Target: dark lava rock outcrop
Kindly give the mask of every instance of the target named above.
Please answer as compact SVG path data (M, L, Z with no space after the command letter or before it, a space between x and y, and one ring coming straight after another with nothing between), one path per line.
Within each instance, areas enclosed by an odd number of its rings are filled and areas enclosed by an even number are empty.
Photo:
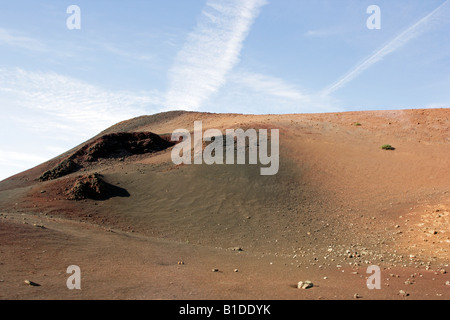
M127 197L129 196L128 192L124 189L114 186L108 183L103 180L103 176L97 173L93 173L95 174L81 176L78 178L72 188L68 190L66 194L68 200L74 200L78 201L87 199L98 200L105 200L110 198L119 196L122 197Z
M103 136L84 146L72 156L75 159L90 162L96 161L101 158L117 158L140 154L152 153L164 150L174 145L173 143L162 138L160 136L150 132L138 132L134 133L114 133Z
M70 159L66 159L61 162L54 168L45 172L41 175L39 179L40 181L44 181L53 180L77 171L80 167L80 166Z
M130 133L114 133L105 135L98 138L93 141L87 143L74 153L60 162L56 167L45 172L40 176L39 180L44 181L53 180L77 171L90 163L98 161L100 159L123 158L134 155L152 153L164 150L174 145L174 143L163 138L156 134L149 132L132 132Z

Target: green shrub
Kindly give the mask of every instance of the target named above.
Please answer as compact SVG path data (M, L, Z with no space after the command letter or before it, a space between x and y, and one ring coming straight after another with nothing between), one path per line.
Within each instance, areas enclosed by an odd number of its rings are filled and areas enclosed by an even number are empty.
M395 148L388 144L384 145L381 147L383 150L395 150Z

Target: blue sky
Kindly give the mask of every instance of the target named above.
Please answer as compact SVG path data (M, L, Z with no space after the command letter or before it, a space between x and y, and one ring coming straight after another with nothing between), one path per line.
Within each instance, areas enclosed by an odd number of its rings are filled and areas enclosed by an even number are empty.
M2 2L0 14L0 179L32 167L84 141L111 125L136 116L177 109L218 112L255 113L300 113L442 107L448 107L450 100L450 0L220 0L112 1L15 0ZM81 30L68 30L66 22L70 15L66 11L71 4L81 8ZM381 30L368 30L366 23L370 15L366 11L371 4L381 8Z

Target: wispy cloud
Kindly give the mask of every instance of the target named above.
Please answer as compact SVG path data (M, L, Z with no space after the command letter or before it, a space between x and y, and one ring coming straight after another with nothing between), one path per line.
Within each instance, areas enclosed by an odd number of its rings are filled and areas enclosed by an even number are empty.
M189 36L183 48L178 54L174 64L169 73L169 86L164 105L168 108L197 109L226 82L226 75L238 62L243 43L249 31L261 8L267 2L264 0L208 0L195 29Z
M319 29L311 30L307 31L304 35L304 36L309 37L321 37L319 38L325 37L329 37L339 35L346 31L340 26L334 26L336 27L331 27Z
M430 30L433 25L439 21L439 15L445 10L447 15L449 14L448 10L450 9L450 0L447 0L433 11L408 28L397 36L358 65L336 82L327 88L321 93L324 95L328 95L343 87L348 83L357 77L376 63L382 60L383 58L399 49L411 40Z
M270 95L276 97L288 99L300 102L304 102L309 100L309 96L303 92L297 86L287 82L283 79L262 74L249 72L239 72L234 74L230 78L230 80L237 84L245 87L254 91Z
M435 103L431 103L425 106L424 108L427 109L435 109L446 108L450 108L450 103L442 103L439 102Z
M3 150L0 149L0 165L12 166L15 167L25 169L30 165L41 163L50 159L30 153L18 152Z
M129 49L128 50L126 49L120 48L115 45L111 43L99 42L94 42L93 44L110 53L121 57L133 62L136 62L141 64L144 63L153 62L155 59L153 55L145 53L138 53L133 51Z
M46 47L44 44L37 40L24 35L17 32L18 31L13 31L0 28L0 45L4 45L21 48L22 49L26 49L32 51L46 51Z
M32 152L22 151L15 151L7 149L0 148L0 181L14 174L28 169L41 163L42 163L51 158L46 156L36 154Z
M162 103L158 93L154 91L154 94L107 90L70 77L65 76L52 72L32 72L21 69L0 68L0 102L3 108L8 108L10 116L27 108L33 114L33 119L44 116L58 124L69 128L74 127L77 131L84 132L86 128L91 133L102 129L119 121L135 116L144 114L150 111L156 111L157 106ZM10 111L15 109L15 113Z
M243 71L233 71L227 78L227 83L214 98L208 101L205 105L210 111L242 113L243 112L250 114L297 113L301 112L306 113L314 113L328 111L337 111L341 110L336 105L334 100L330 97L325 97L318 95L314 92L308 92L299 86L284 79L265 74Z
M110 90L93 85L77 79L51 72L35 72L14 68L0 68L0 129L3 138L0 149L0 179L43 162L97 134L108 127L120 121L145 114L161 111L161 94L157 92L134 92Z

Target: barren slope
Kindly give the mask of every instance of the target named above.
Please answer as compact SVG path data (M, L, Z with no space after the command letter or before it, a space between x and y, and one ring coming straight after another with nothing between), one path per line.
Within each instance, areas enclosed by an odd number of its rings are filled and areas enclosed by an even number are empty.
M249 268L264 278L273 279L273 284L269 286L274 298L290 298L291 290L275 289L283 282L289 289L295 280L276 276L285 266L298 282L302 276L323 278L323 274L339 274L342 268L360 268L359 276L368 265L375 264L394 269L408 277L415 271L430 272L430 280L406 289L421 294L421 298L450 297L439 270L448 267L449 260L450 154L449 109L303 115L272 115L268 116L232 115L174 112L142 117L120 123L106 130L86 143L51 161L0 183L0 206L3 217L0 249L7 259L0 267L0 276L14 263L25 269L26 260L15 255L24 246L20 238L11 239L10 218L26 240L33 228L17 225L22 217L40 217L44 224L53 221L54 227L40 231L48 240L49 248L69 246L75 228L87 240L78 244L83 249L82 254L70 253L80 259L85 255L96 255L101 266L111 259L119 259L116 251L138 252L142 241L149 241L148 247L169 251L157 255L167 258L171 266L177 258L193 250L188 257L208 264L207 272L214 266L210 259L226 265L230 260L241 269ZM203 129L271 128L280 129L280 172L275 176L264 177L259 175L259 166L244 165L209 166L205 165L175 166L170 159L170 148L149 153L100 157L94 161L84 161L77 170L50 181L36 180L44 173L103 137L116 133L151 132L164 136L178 129L193 130L193 122L203 120ZM68 194L80 178L99 173L103 182L118 189L103 199L67 200ZM354 285L343 288L337 279L325 286L335 293L327 295L322 292L313 298L352 298L355 285L364 288L365 284L358 276ZM89 233L88 229L98 227L130 236L118 237L113 250L102 250L91 243L102 237L112 242L111 235L100 236ZM213 294L206 289L208 281L213 281L209 273L200 273L192 285L198 293L192 297L231 297L219 288ZM245 281L231 292L237 298L255 298L248 273ZM143 259L123 256L120 271L127 273L127 262L139 274ZM185 298L187 293L168 287L157 290L161 297ZM156 298L156 292L139 295L137 288L111 297ZM162 286L175 274L182 280L178 266L168 271L154 270L162 275ZM387 289L384 294L370 294L372 298L393 297L397 292ZM11 293L3 297L20 297L20 292L10 286ZM397 150L387 151L380 149L383 144L391 144ZM61 240L50 233L53 228L61 233ZM242 247L243 253L233 253L229 248ZM39 265L27 270L46 270L46 266ZM431 280L432 272L438 272L439 280ZM68 228L66 218L77 223ZM96 297L105 297L106 293L100 290ZM41 239L36 246L46 248ZM296 296L294 290L292 298L305 298L309 296ZM30 251L28 258L35 259L35 254ZM125 276L122 286L130 280Z

